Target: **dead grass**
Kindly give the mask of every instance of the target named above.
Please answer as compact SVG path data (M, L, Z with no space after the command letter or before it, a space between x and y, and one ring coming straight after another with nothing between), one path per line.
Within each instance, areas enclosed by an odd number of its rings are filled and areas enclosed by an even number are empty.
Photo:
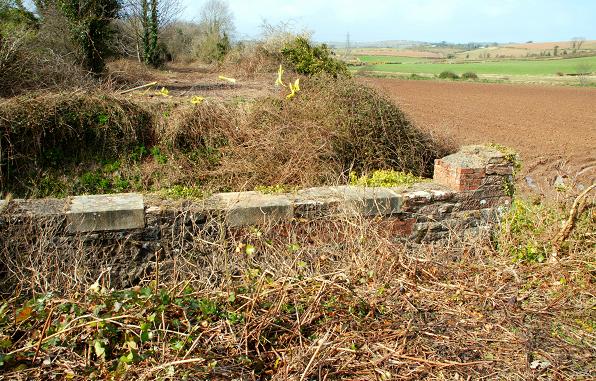
M512 262L510 255L497 252L485 237L473 242L450 241L440 245L412 246L389 237L379 221L346 216L340 219L292 223L288 225L228 231L217 225L196 226L198 232L184 240L182 230L162 240L162 250L150 249L141 261L129 252L135 241L115 237L111 248L94 247L92 237L73 237L67 252L50 227L27 234L33 226L23 229L11 239L3 239L2 256L5 295L0 316L3 364L0 379L128 379L299 380L322 379L402 380L511 379L589 379L594 370L593 257L570 246L566 256L556 264ZM142 267L140 286L120 292L109 289L118 282L118 256L130 267L134 262ZM99 353L95 343L105 350L105 360ZM18 227L9 225L2 235Z
M263 98L222 101L211 98L198 105L191 104L190 97L163 97L150 90L153 100L139 105L139 98L98 92L42 93L10 98L0 103L0 125L2 147L0 191L13 193L17 196L63 196L80 193L97 193L131 191L153 191L174 186L201 187L206 192L226 190L251 190L258 186L304 187L347 182L349 172L365 173L379 169L392 169L424 176L432 174L433 159L446 155L454 149L413 126L395 105L372 90L349 79L302 78L302 89L294 99L286 99L286 93L280 89L276 95Z
M0 189L22 194L27 192L28 180L38 177L48 169L56 168L64 174L65 168L91 160L100 161L107 158L115 158L139 144L150 144L153 138L152 115L144 108L123 99L119 99L105 93L87 94L83 92L72 93L42 93L10 98L0 103L0 144L1 148L0 167Z

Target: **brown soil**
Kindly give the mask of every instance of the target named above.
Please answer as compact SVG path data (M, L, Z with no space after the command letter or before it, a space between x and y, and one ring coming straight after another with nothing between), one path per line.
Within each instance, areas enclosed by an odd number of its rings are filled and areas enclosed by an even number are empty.
M368 84L379 89L392 97L419 126L453 139L459 144L470 144L492 142L515 148L521 156L523 167L518 180L521 190L527 193L537 193L553 197L556 193L554 184L559 175L567 185L576 184L580 189L596 180L596 89L588 88L554 87L522 85L400 80L394 79L362 79Z

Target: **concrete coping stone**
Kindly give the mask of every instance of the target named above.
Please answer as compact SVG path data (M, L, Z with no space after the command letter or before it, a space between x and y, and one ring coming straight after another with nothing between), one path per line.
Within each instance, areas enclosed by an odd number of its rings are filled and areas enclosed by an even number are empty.
M70 210L66 213L67 219L67 230L73 233L79 233L97 231L131 230L144 228L145 224L145 215L143 197L141 194L133 193L125 194L95 195L72 197L70 204Z
M501 152L497 149L489 146L481 145L471 145L462 147L458 152L440 159L443 162L448 163L456 167L463 168L484 168L490 164L506 164L506 159L505 154Z
M222 193L213 195L206 203L212 211L221 212L225 222L228 226L233 227L256 225L285 221L290 221L293 217L294 207L287 195L268 195L257 192L252 191L248 192L238 192Z

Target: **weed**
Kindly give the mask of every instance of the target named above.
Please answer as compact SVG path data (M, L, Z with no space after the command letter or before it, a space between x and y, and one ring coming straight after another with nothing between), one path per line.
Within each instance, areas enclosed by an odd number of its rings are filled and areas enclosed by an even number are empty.
M171 187L163 190L162 189L161 193L170 198L177 199L199 199L204 197L205 195L204 191L198 186L191 186L175 185Z
M268 186L259 185L254 188L255 191L265 194L276 194L287 193L291 191L292 190L287 188L283 185L277 184L276 185Z
M551 209L545 208L540 205L534 205L521 200L514 200L510 208L503 217L502 227L499 238L499 247L503 250L509 253L514 260L528 262L542 262L546 260L551 249L550 242L541 238L545 232L547 227L554 223L556 219ZM542 219L541 223L537 224L537 218Z
M359 177L353 172L350 173L350 185L356 185L372 187L393 187L406 185L410 185L416 183L430 181L429 179L425 179L411 174L411 173L400 172L391 170L378 170L369 175L363 175Z
M143 145L138 145L134 147L133 148L129 154L129 158L134 162L139 162L146 156L147 156L148 152L147 148Z
M160 148L156 146L155 146L150 149L150 152L156 162L163 165L167 163L168 159L166 155L162 153L162 152Z

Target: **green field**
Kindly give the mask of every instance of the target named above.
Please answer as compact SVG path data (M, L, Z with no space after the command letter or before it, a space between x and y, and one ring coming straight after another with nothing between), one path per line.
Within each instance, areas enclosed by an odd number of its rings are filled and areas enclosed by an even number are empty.
M510 60L479 62L443 63L422 63L400 61L401 57L365 56L361 56L360 59L365 62L379 62L379 57L386 62L404 62L401 64L378 64L367 66L367 70L386 72L428 74L438 74L444 71L452 71L458 74L466 72L474 72L478 74L519 75L555 75L559 72L569 74L588 71L592 72L596 71L596 56L567 59L539 60ZM407 58L412 60L421 61L417 58ZM395 61L388 61L393 58Z

